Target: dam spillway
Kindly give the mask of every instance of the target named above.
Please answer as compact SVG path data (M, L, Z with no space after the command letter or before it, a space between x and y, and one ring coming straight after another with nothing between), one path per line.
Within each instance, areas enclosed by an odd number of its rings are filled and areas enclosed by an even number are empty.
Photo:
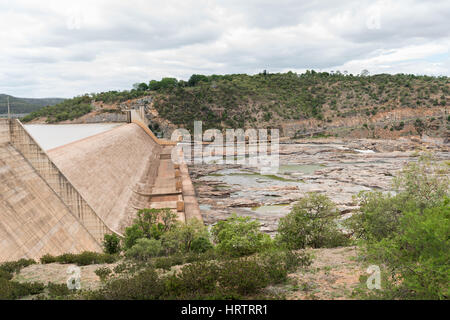
M0 127L0 261L7 261L22 258L31 258L36 259L47 253L60 254L68 252L101 251L101 242L105 233L122 233L132 222L138 209L147 208L168 208L177 213L178 219L184 223L187 219L196 218L201 220L201 215L186 165L172 163L171 152L175 144L157 139L139 118L135 119L130 118L130 122L104 132L44 152L18 121L1 119Z

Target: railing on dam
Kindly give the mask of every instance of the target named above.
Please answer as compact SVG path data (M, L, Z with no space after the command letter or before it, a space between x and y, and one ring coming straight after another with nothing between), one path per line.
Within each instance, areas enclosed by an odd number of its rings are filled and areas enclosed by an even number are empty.
M140 109L134 109L126 111L128 112L127 118L129 123L134 123L140 126L154 141L160 145L176 145L176 142L171 141L157 138L153 132L149 129L149 122L145 116L145 112L143 107L138 108Z
M11 120L9 123L10 142L32 166L37 172L70 210L81 222L98 243L101 244L105 234L114 233L94 211L75 188L50 159L46 153L24 128L19 120ZM0 131L0 137L3 135Z

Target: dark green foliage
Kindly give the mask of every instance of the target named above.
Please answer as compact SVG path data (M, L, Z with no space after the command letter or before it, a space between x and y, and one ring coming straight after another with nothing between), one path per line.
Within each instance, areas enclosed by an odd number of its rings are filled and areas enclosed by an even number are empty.
M49 123L58 122L66 120L72 120L92 111L91 102L91 97L87 95L83 96L77 97L70 99L65 100L55 105L45 107L31 113L23 118L22 121L27 122L33 119L41 117L47 117L47 122Z
M420 157L418 162L407 165L395 180L397 194L393 196L379 193L365 193L360 195L360 213L354 216L349 220L348 225L353 231L355 236L360 239L365 257L369 262L384 266L385 271L384 278L385 288L379 293L378 297L390 299L448 299L450 295L448 284L450 280L450 212L448 166L437 162L428 156Z
M353 231L355 237L361 239L378 241L398 231L399 221L405 206L414 207L413 203L407 203L403 197L394 197L388 194L384 194L380 192L361 192L358 197L360 202L360 214L352 216L346 223Z
M188 253L193 250L199 253L212 249L212 245L209 240L209 234L204 224L196 219L192 219L185 223L180 223L175 221L175 215L168 209L144 209L139 211L133 225L127 228L125 232L124 245L126 252L126 257L144 261L157 256L164 255L176 255Z
M23 268L36 263L33 259L21 259L17 261L7 262L0 264L0 300L5 300L18 299L30 295L37 294L43 291L44 285L37 283L21 283L14 281L9 281L13 278L14 274L19 272Z
M137 212L137 217L134 222L142 232L143 236L149 239L160 239L161 235L165 232L169 231L175 222L176 215L172 213L170 209L142 209Z
M191 250L194 252L199 253L203 253L213 248L213 246L211 242L208 238L202 236L193 240L191 246Z
M0 269L0 279L9 280L11 280L13 278L13 274L7 271Z
M159 240L163 234L169 232L175 225L175 221L176 215L169 209L162 208L164 209L143 209L138 211L137 216L134 221L134 224L126 228L123 242L125 251L131 249L137 242L140 238L154 239Z
M124 275L120 278L108 280L104 288L97 291L88 293L86 297L94 299L238 299L261 294L264 296L263 289L271 284L283 283L287 278L288 273L296 270L300 266L310 264L309 257L301 253L279 252L275 251L256 256L234 259L203 260L199 255L199 260L195 261L182 267L177 273L159 274L151 267L146 266L140 271Z
M97 291L94 291L87 294L87 298L98 300L100 299L105 300L123 300L140 299L151 300L160 299L164 294L165 286L163 280L162 282L154 269L146 269L133 276L120 278L112 280L106 283L105 287Z
M126 251L126 257L135 259L143 261L147 260L152 257L155 257L161 254L162 250L161 240L142 238L137 240L135 245Z
M207 294L216 291L216 287L219 273L219 268L214 262L197 262L185 266L182 268L180 273L169 276L165 282L167 291L169 298L188 299L198 299Z
M172 255L164 257L160 257L153 260L154 267L166 270L170 270L172 266L184 264L186 261L185 262L185 257L179 254L174 254L176 255Z
M184 223L177 223L161 237L163 248L166 255L177 253L185 253L189 252L193 250L192 246L195 241L200 238L204 239L199 241L203 241L205 252L208 248L208 244L210 236L206 228L201 221L196 219L192 219ZM202 243L197 242L196 249L203 250L197 246ZM213 246L209 246L210 249Z
M206 76L205 75L193 74L188 81L188 85L192 87L192 86L196 86L198 84L202 81L205 82L209 82L209 78Z
M73 254L69 253L58 256L53 256L48 254L43 256L40 260L42 264L54 263L69 264L76 264L80 266L95 264L108 264L116 262L119 258L119 256L110 254L93 252L86 251L79 254Z
M243 256L248 255L267 249L273 245L271 238L266 234L260 231L260 223L257 221L253 221L248 217L239 217L234 213L228 220L220 221L212 228L212 234L217 245L216 249L220 252L226 255L237 256Z
M326 195L322 195L315 193L310 193L308 196L302 199L296 204L288 215L280 219L278 230L278 236L277 240L291 249L299 249L309 247L317 248L326 247L335 247L347 245L349 242L348 238L338 229L336 221L339 215L334 204Z
M108 254L117 254L121 251L120 242L120 238L115 234L105 234L104 237L103 245L104 249L104 252Z
M133 88L138 91L145 91L149 89L149 86L145 83L137 83L133 85Z
M126 228L125 231L123 243L124 245L124 250L129 249L135 245L138 239L143 238L144 234L142 230L137 224L133 224L132 226Z
M386 264L393 274L398 275L401 282L400 286L415 298L424 299L450 299L450 293L450 222L450 201L448 197L441 205L427 209L422 213L418 210L405 213L401 219L399 228L400 232L395 234L393 238L386 238L374 245L371 251L379 259Z
M100 278L102 282L106 281L110 275L111 275L112 271L110 268L104 267L102 267L95 270L95 274Z
M68 288L66 284L57 284L50 282L46 286L49 298L54 299L65 297L73 293L73 291Z
M37 262L32 259L19 259L21 260L6 262L0 264L0 280L4 280L6 281L11 280L14 276L15 273L19 273L21 269L29 266L36 263Z
M35 263L37 262L32 259L20 259L20 260L9 262L5 262L1 264L0 265L0 272L3 272L4 274L8 273L11 274L18 273L21 269L33 264L37 264Z
M13 281L9 281L5 279L0 279L0 300L13 300L22 298L28 296L37 294L42 293L44 289L44 285L40 283L21 283Z

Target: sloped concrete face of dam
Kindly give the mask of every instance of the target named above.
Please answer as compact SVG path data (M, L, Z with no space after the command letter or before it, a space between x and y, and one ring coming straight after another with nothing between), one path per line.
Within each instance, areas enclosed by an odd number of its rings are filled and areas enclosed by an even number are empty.
M15 260L22 258L37 258L45 254L59 254L64 252L97 251L101 250L100 245L81 222L74 215L47 183L37 172L30 163L8 140L5 135L1 134L2 138L0 144L0 262Z
M56 255L68 252L101 251L101 243L105 233L120 233L134 221L137 210L145 208L168 208L177 214L179 220L183 222L192 218L202 219L195 195L192 191L192 184L186 167L175 164L170 160L173 143L158 140L142 122L125 124L105 132L44 152L18 121L1 120L0 129L0 261L10 261L25 257L36 259L47 253Z
M162 148L150 138L138 125L131 123L48 151L49 156L94 210L112 230L122 231L134 214L131 201L134 190L144 184L153 185L159 164L159 156Z

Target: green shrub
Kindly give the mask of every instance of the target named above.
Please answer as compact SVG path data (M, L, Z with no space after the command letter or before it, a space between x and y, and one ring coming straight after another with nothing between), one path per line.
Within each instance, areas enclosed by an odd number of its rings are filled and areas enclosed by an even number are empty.
M13 300L22 298L31 295L35 295L43 292L44 288L44 285L36 282L32 283L21 283L13 281L9 281L5 279L0 279L0 300Z
M40 259L41 264L45 264L56 263L57 261L57 257L49 254L44 254L46 255L43 255Z
M180 269L167 273L156 272L154 268L157 267L158 261L164 261L170 270L169 262L179 264L183 263L183 257L179 255L167 257L160 257L153 260L153 264L143 264L140 269L134 269L127 266L120 269L121 277L108 279L102 288L96 291L85 293L85 297L92 299L238 299L257 296L268 297L262 289L271 284L283 283L287 278L287 274L296 270L299 266L310 264L310 257L302 253L295 253L287 251L279 252L275 248L273 251L242 258L234 258L224 257L212 261L214 254L207 253L203 254L189 254L188 256L196 261L186 264Z
M223 293L227 295L233 295L233 293L240 295L246 295L255 293L259 290L269 285L271 279L270 278L271 274L268 273L266 269L261 266L258 259L254 257L245 257L239 259L222 262L219 272L218 280ZM272 267L273 269L277 269L278 264Z
M360 196L360 213L353 216L349 221L349 225L354 232L355 236L361 239L361 249L367 261L384 266L388 275L384 274L385 286L378 296L383 298L394 299L448 299L450 294L448 285L450 278L449 267L450 255L450 209L448 195L448 167L437 162L433 162L430 157L420 157L418 163L411 163L405 167L394 182L398 193L394 196L377 193L366 193Z
M359 239L363 239L369 241L379 241L384 238L395 234L398 230L400 218L404 209L407 207L413 208L415 203L408 202L403 196L393 196L389 194L384 194L380 192L361 192L357 197L360 207L359 212L348 219L344 224L352 231L354 236Z
M161 240L142 238L137 240L136 244L125 252L126 257L135 259L140 260L146 260L152 257L155 257L161 254L162 249Z
M181 255L177 254L166 257L159 257L153 260L154 266L156 268L158 268L166 270L170 270L172 266L179 265L185 263L184 257Z
M102 282L106 281L110 275L111 275L112 271L110 268L104 267L102 267L95 270L95 274L99 277Z
M175 223L176 219L176 214L166 207L162 209L142 209L137 212L137 217L134 222L143 233L144 237L151 239L159 239L163 233L169 231Z
M120 252L121 251L120 244L120 238L115 234L105 234L104 237L103 245L104 249L104 252L108 254L116 254Z
M273 249L262 253L261 257L264 267L265 272L269 278L272 283L281 283L287 280L287 275L296 271L300 266L304 267L310 265L312 261L310 255L304 252L295 252L288 250Z
M176 216L170 209L164 208L162 209L143 209L138 211L133 225L125 229L124 244L125 249L127 250L134 246L139 238L143 238L159 240L163 234L168 232L175 226Z
M194 252L198 253L202 253L207 252L207 251L212 249L213 247L212 243L211 242L208 238L202 236L197 238L192 241L191 250Z
M215 291L216 289L218 277L218 268L215 263L209 262L196 262L183 267L179 273L168 277L165 284L169 298L186 299L196 299Z
M50 282L49 281L46 287L47 287L48 294L50 298L58 298L65 297L73 293L73 291L68 288L66 284L57 284Z
M9 280L11 280L13 278L13 274L4 270L0 269L0 279Z
M333 202L326 196L315 193L311 193L294 205L291 212L280 220L278 228L278 232L277 241L291 249L301 249L307 247L319 248L324 247L335 247L348 245L349 239L338 229L336 221L339 215Z
M106 283L104 287L97 291L87 292L86 298L98 300L153 300L160 299L163 295L165 291L165 286L154 269L149 268L142 271L131 277L125 277L111 280Z
M448 167L444 164L434 161L432 157L428 155L421 155L417 162L412 162L405 166L397 177L394 178L394 187L397 194L393 196L389 194L384 194L380 192L363 192L358 195L359 204L360 206L359 213L351 217L346 223L349 228L353 230L354 235L358 238L371 242L381 241L382 239L396 235L399 231L401 217L406 211L423 210L438 205L449 193L449 188Z
M42 264L54 263L69 264L75 264L81 266L89 265L94 264L101 264L105 263L108 264L116 262L120 257L116 255L86 251L79 254L66 253L59 256L54 256L47 254L42 256L40 260Z
M240 256L249 255L269 248L273 244L269 235L265 234L260 231L260 223L257 221L253 221L248 217L239 217L234 213L230 218L224 221L220 221L212 228L212 232L214 239L217 244L217 250L223 254L234 256Z
M450 295L450 264L450 201L448 197L441 205L421 211L417 209L413 211L404 213L400 220L398 231L393 236L385 238L378 242L369 243L366 248L366 253L369 259L385 265L390 275L393 275L388 291L394 298L407 299L448 299Z
M161 237L163 248L166 255L170 255L176 253L184 253L188 252L192 250L192 245L198 238L202 238L205 240L198 240L200 241L204 241L205 248L208 247L209 238L209 234L206 228L201 221L196 219L192 219L184 223L178 223L174 224L170 230L164 233ZM197 242L196 246L202 243Z
M128 226L125 230L124 239L124 247L125 249L129 249L135 245L138 239L143 238L144 234L142 230L137 225L133 225L129 227Z
M0 271L13 274L13 273L17 273L23 268L33 264L36 264L36 261L32 259L20 259L20 260L9 262L5 262L1 264L0 265Z
M410 162L404 167L400 173L394 180L394 186L397 193L401 193L406 198L415 202L419 209L423 210L425 208L433 206L441 202L444 197L449 195L449 184L450 180L449 175L450 172L448 166L440 162L431 154L424 154L419 157L417 162Z

